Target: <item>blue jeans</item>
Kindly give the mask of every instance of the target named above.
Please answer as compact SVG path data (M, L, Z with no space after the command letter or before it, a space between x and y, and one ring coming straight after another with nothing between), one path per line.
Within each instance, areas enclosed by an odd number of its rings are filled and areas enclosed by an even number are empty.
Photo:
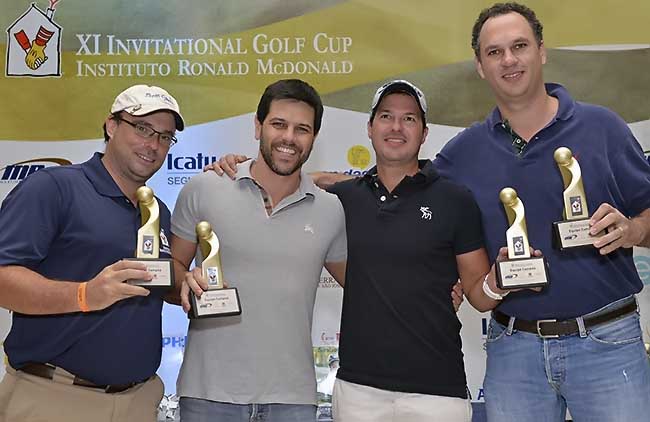
M564 421L567 406L575 422L647 422L650 418L650 361L645 353L638 313L634 313L623 318L585 330L582 318L577 318L581 333L554 339L544 339L535 334L513 330L491 319L487 339L487 364L484 386L487 419L491 422L555 422ZM620 306L620 301L609 305L605 309Z
M316 406L299 404L237 404L211 401L186 397L180 397L180 417L182 422L316 422Z

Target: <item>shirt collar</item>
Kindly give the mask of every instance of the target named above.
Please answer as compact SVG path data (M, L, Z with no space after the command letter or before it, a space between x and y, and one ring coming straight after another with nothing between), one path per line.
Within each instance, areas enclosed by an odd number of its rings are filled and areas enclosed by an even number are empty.
M554 83L546 83L545 86L547 94L557 98L559 102L558 110L553 121L560 120L567 120L571 118L575 111L575 103L566 89L562 85ZM503 119L499 110L496 106L487 118L488 127L493 128L502 123Z
M420 184L422 183L427 184L431 183L440 177L431 160L418 160L419 171L414 176L405 176L401 183L407 183ZM362 180L371 185L380 180L379 179L377 173L377 166L373 166L363 177Z
M300 172L300 183L297 191L290 196L297 194L301 197L308 196L315 196L316 188L311 177L301 169ZM251 174L250 170L255 160L250 160L237 165L236 181L240 181L245 179L250 180L257 184L254 178Z
M91 159L81 164L81 167L85 175L99 194L110 197L126 197L120 189L106 168L101 160L105 154L96 152Z

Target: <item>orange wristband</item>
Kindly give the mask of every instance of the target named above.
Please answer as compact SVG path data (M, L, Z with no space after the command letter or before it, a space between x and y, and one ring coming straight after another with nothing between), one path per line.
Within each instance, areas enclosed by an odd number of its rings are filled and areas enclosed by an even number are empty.
M82 312L88 312L91 310L90 309L87 302L86 293L87 282L84 282L79 284L77 292L77 300L79 307Z

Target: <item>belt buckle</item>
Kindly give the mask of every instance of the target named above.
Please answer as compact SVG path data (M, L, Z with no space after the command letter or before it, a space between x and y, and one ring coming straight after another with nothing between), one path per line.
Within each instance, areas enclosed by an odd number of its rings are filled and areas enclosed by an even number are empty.
M537 334L541 337L546 339L559 338L559 334L550 335L546 335L542 334L540 324L545 323L553 323L557 322L557 319L546 319L542 320L537 320L536 323Z

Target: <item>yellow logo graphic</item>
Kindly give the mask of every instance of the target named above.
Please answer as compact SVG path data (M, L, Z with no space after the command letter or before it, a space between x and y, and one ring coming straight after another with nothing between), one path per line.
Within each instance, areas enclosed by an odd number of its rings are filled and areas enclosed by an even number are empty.
M364 169L370 164L371 156L370 152L367 147L360 145L354 145L348 149L347 156L347 161L353 168Z

